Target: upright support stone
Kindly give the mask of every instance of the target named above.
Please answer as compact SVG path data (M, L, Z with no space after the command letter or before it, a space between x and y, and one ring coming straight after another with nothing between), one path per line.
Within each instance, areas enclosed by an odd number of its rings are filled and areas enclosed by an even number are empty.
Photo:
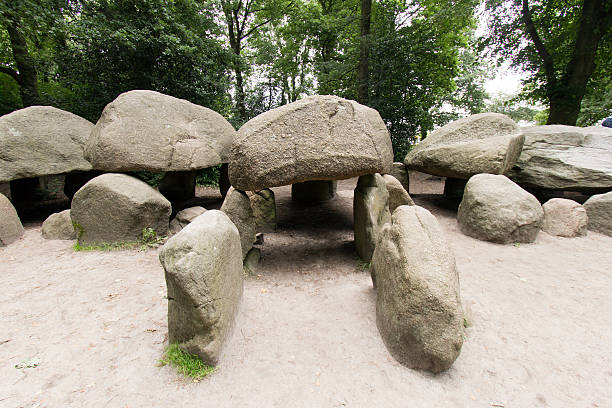
M337 181L333 180L314 180L293 184L292 187L292 200L294 201L308 203L313 203L326 201L334 198L337 190Z
M249 193L252 208L255 219L257 232L274 232L276 229L276 216L275 197L274 192L270 189L265 189L255 192Z
M219 179L219 186L220 192L222 197L225 198L228 191L231 186L230 179L229 181L228 164L226 163L221 164Z
M243 270L240 241L240 236L236 227L224 213L216 210L211 210L199 216L176 235L169 239L160 251L159 258L164 269L167 287L168 309L168 335L170 343L178 343L181 348L190 353L198 355L206 364L215 365L219 362L223 347L229 338L238 312L243 290Z
M160 183L158 188L160 193L170 201L183 201L195 197L196 175L196 171L172 171L170 172L166 172Z
M383 177L386 184L386 187L389 194L389 210L392 215L396 208L402 205L416 205L408 193L397 179L389 174L385 174Z
M468 180L449 177L447 177L445 181L444 190L444 195L447 199L452 200L461 200L463 197L464 190Z
M391 169L388 174L394 177L401 183L405 190L409 193L409 174L405 164L401 162L394 162Z
M220 210L227 214L239 231L242 250L242 260L246 256L255 241L256 225L249 197L245 192L230 187Z
M8 245L19 239L24 233L24 229L15 209L9 200L2 194L0 194L0 247Z
M389 196L385 182L382 176L378 174L361 176L355 189L354 194L353 212L354 218L354 233L356 250L360 258L366 262L371 260L379 233L383 225L391 221L391 215L389 209Z

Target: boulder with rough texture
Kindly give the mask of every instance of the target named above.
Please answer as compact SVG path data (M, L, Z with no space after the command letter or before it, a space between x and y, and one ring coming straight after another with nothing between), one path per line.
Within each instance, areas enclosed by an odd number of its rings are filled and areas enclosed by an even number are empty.
M407 155L404 162L408 168L439 176L466 179L478 173L504 174L511 169L521 152L524 138L515 122L505 115L496 113L482 113L460 119L432 132L414 148Z
M91 170L92 166L84 157L84 148L94 125L88 121L74 114L48 106L31 106L0 117L0 182L49 175Z
M444 234L435 217L424 208L416 206L401 206L393 213L392 224L386 224L383 228L371 263L376 282L376 320L379 331L389 352L399 362L413 369L421 369L437 373L448 369L459 355L463 341L463 314L459 290L459 280L453 252L444 238Z
M548 201L542 206L544 213L542 228L543 231L554 236L569 237L584 236L587 232L587 225L588 219L586 211L584 207L578 203L572 200L560 198L553 198Z
M375 248L379 233L383 225L391 221L391 215L389 209L389 195L384 178L379 174L360 176L354 192L353 212L354 218L354 236L357 253L363 261L370 261Z
M276 229L276 205L274 192L270 189L265 189L255 192L249 193L250 200L256 225L256 231L261 232L274 232Z
M70 214L76 229L79 242L93 244L127 242L136 241L141 238L144 229L151 228L160 236L166 235L169 227L169 219L171 212L171 204L159 192L140 180L123 174L107 173L92 179L76 193L72 201Z
M231 124L219 114L210 109L176 98L152 91L134 90L122 94L106 106L92 133L85 150L85 156L92 164L95 169L120 172L144 170L153 171L185 171L211 167L228 161L228 154L235 132Z
M287 185L312 180L331 180L344 179L368 174L389 172L392 164L393 155L390 137L386 127L377 111L352 101L333 96L314 95L266 112L252 119L240 128L233 142L230 155L229 176L232 184L235 188L247 191L256 191L268 187Z
M395 177L388 174L383 175L383 176L389 196L389 210L392 215L396 208L402 205L414 205L414 202L408 193L404 188L400 182Z
M246 256L255 241L256 227L255 219L248 195L244 192L230 187L220 210L227 214L239 231L242 250L242 259Z
M176 234L196 218L200 215L207 211L205 208L200 206L196 206L187 208L186 208L178 212L175 217L170 223L169 229L171 234Z
M8 199L2 194L0 194L0 246L6 246L18 240L24 233L24 229L17 213L14 207Z
M583 128L561 125L548 125L524 128L525 141L522 152L514 167L507 175L517 183L529 187L556 190L581 191L589 193L598 192L604 192L612 190L612 129L601 127L593 127Z
M333 180L313 180L300 183L293 184L291 191L293 201L308 203L313 203L326 201L334 198L337 190L337 181Z
M589 198L584 204L588 217L588 229L597 232L607 235L612 237L612 192L595 195Z
M388 174L394 177L401 183L405 190L409 193L409 174L404 163L400 162L394 162Z
M458 223L461 230L464 234L479 239L503 244L510 243L529 243L534 241L542 225L543 213L542 207L535 197L503 175L479 174L471 178L466 185L463 197L458 210Z
M181 348L190 353L198 355L206 364L216 365L219 361L224 345L229 338L238 312L243 290L243 271L239 232L226 214L216 210L211 210L199 216L176 235L170 238L160 250L159 259L164 268L167 287L168 309L168 335L170 343L178 343Z
M77 236L70 214L70 210L66 210L52 214L43 222L41 231L43 238L53 240L74 240Z

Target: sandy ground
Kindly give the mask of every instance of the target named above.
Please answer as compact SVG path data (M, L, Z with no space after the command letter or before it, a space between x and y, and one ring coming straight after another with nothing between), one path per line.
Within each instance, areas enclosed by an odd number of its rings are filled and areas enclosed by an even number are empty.
M161 406L244 407L612 407L612 238L590 232L585 238L563 239L541 233L534 245L504 246L477 241L459 233L454 212L441 204L442 180L419 176L412 179L411 191L416 202L435 213L456 253L463 301L470 323L460 357L449 371L437 376L404 368L392 359L379 336L375 324L375 295L368 272L361 269L352 244L352 191L356 180L341 181L337 199L312 208L291 203L288 187L276 189L280 229L276 234L265 234L264 257L255 275L246 280L242 308L237 325L217 372L197 384L184 379L171 368L157 366L167 342L165 279L155 251L74 252L69 241L45 241L40 234L40 223L29 223L24 238L7 248L0 249L0 282L4 293L0 300L0 407L157 407ZM15 365L34 356L40 359L40 366L18 370Z

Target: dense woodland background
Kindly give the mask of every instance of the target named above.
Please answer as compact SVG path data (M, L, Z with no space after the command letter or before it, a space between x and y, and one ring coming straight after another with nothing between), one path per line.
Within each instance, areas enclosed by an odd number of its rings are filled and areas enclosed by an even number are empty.
M220 112L237 128L247 120L267 110L312 94L333 94L358 101L379 110L392 136L396 159L402 159L410 146L434 127L468 114L489 111L505 112L516 120L584 126L594 124L612 113L612 0L457 0L24 0L0 0L0 114L36 104L52 105L75 113L96 122L104 106L124 91L147 88L188 100ZM528 74L519 95L487 95L483 86L497 64L505 62Z

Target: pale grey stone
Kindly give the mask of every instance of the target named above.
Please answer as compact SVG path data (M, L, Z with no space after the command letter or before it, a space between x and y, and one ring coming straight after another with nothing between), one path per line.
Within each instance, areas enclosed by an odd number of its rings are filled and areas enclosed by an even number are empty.
M542 206L544 213L542 228L543 231L553 236L570 237L584 236L587 232L587 226L588 220L587 213L584 207L578 203L572 200L560 198L553 198L548 201Z
M230 187L221 208L228 216L237 228L240 234L240 238L242 249L242 258L246 256L255 241L256 227L255 219L248 195L244 192Z
M43 222L41 231L43 238L53 240L74 240L77 236L70 214L70 210L66 210L52 214Z
M2 194L0 194L0 246L6 246L18 240L24 233L24 229L17 213L14 207L8 199Z
M607 235L612 237L612 192L607 192L609 193L594 195L584 203L584 208L586 209L588 217L588 229L597 232Z
M354 218L354 236L357 253L363 261L370 261L375 248L379 233L383 225L391 220L391 215L389 209L389 195L384 178L379 174L360 176L354 192L353 212Z
M389 210L392 215L396 208L402 205L414 205L414 202L408 193L404 188L400 182L394 176L387 174L383 175L383 176L389 196Z

